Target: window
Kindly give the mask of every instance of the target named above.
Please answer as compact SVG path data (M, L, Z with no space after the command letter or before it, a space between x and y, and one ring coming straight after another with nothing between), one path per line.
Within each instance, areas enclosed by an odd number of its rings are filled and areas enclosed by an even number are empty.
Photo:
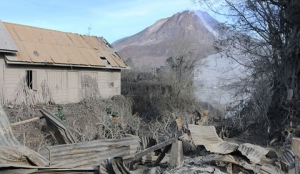
M37 90L37 75L36 71L28 70L26 70L26 83L29 89L36 90Z

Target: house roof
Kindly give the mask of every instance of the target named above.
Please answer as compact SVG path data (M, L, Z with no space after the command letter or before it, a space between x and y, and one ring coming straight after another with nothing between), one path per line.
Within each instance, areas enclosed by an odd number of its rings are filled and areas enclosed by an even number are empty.
M10 23L0 21L0 52L11 52L5 55L5 56L8 63L26 63L54 65L77 66L117 68L126 68L126 64L124 62L105 39L101 37L81 35L77 34L57 31Z
M10 36L8 32L5 27L1 21L0 19L0 37L1 35L0 40L0 52L17 52L18 50L18 49L14 42Z

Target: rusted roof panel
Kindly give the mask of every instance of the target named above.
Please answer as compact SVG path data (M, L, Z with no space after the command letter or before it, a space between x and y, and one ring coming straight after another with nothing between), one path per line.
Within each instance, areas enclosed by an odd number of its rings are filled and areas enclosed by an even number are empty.
M93 51L98 53L96 54L100 57L105 57L111 65L111 66L115 67L118 66L117 62L113 59L112 58L110 54L110 53L104 51L100 51L97 50Z
M93 37L83 35L82 37L84 40L91 48L96 50L99 49L98 45L97 44L93 38Z
M39 52L36 52L38 56L38 57L42 57L39 59L42 59L46 62L52 62L51 53L47 52L47 47L46 45L48 44L42 43L40 44L35 44L36 47Z
M39 59L38 52L40 52L40 50L37 50L36 46L35 48L35 43L33 42L29 42L23 41L23 45L24 49L29 57L31 62L38 62L40 58Z
M6 28L1 21L0 19L0 37L1 35L0 40L0 51L11 52L17 52L18 50L18 49L12 38Z
M7 30L8 36L10 35L12 42L19 48L15 58L11 55L7 56L7 60L13 62L28 62L37 63L58 64L86 66L110 67L105 64L101 61L100 57L105 57L110 63L114 68L126 68L124 61L117 56L112 54L114 52L113 48L107 47L107 44L97 37L93 36L87 36L76 34L44 29L33 27L9 23L3 22L5 23L0 22L5 30ZM0 31L1 33L1 26Z

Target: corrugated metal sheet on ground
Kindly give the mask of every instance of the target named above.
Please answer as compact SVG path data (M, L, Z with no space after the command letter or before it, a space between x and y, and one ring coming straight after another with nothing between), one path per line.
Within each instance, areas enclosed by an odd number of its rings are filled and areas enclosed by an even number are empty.
M0 172L7 173L15 174L16 173L52 173L50 172L59 173L79 173L77 172L84 173L88 173L92 172L99 171L99 167L78 168L60 168L50 167L32 166L23 165L13 164L0 164ZM6 169L8 170L5 170Z
M76 167L74 168L89 167L99 165L101 161L111 158L116 157L124 157L124 160L130 156L130 152L135 153L133 148L137 148L139 142L139 138L135 137L126 137L128 138L116 139L108 139L92 141L72 144L69 144L53 146L42 149L39 153L45 157L49 159L51 167L64 167L71 168Z
M10 35L6 28L3 24L1 20L0 21L0 51L11 52L17 52L18 50L17 46L16 45Z
M250 160L250 162L255 164L260 162L263 157L270 151L260 146L255 145L247 143L246 143L239 145L238 151L239 151Z
M239 146L238 144L224 141L220 138L218 136L216 132L216 130L214 126L202 126L190 124L188 126L193 138L195 145L204 145L206 149L207 150L215 153L226 154L230 153L236 150Z
M254 164L250 164L244 160L242 158L230 155L225 155L223 156L219 157L221 158L217 158L217 160L225 162L227 162L238 165L248 170L251 170L255 172L258 170L256 166Z
M261 166L261 167L258 172L258 174L279 174L283 173L279 168L274 166L268 165L265 165Z
M286 148L283 154L279 159L281 165L281 169L286 172L290 172L288 171L292 169L295 168L295 155L293 151L289 148Z
M10 62L29 62L36 63L59 64L73 65L107 67L101 60L99 56L105 57L112 66L116 68L126 68L124 61L116 54L112 48L108 47L106 43L101 39L95 36L87 36L50 30L27 26L3 22L0 21L0 32L7 31L5 39L9 40L10 36L12 38L8 45L2 44L0 39L0 50L3 49L18 50L16 58L6 57ZM3 29L1 31L1 24Z

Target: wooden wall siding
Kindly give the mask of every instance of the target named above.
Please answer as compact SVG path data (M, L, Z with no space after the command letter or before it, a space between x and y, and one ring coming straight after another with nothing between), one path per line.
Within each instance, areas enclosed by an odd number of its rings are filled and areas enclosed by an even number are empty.
M52 93L53 99L56 103L68 103L68 84L67 71L61 71L47 70L45 71L46 77L46 81ZM41 77L40 79L42 80L45 79L45 77ZM38 83L40 84L43 82L41 81ZM42 76L42 74L39 75ZM73 101L76 102L78 101Z
M79 102L79 75L78 77L79 73L77 72L68 72L68 101Z
M3 85L4 87L3 82L4 78L3 80L4 76L3 74L4 70L4 63L5 65L4 58L3 60L1 53L0 56L0 104L3 103L4 103L3 92Z
M37 82L38 90L41 90L41 85L44 80L46 82L51 91L54 102L58 104L72 103L79 102L82 97L80 93L81 87L81 79L83 75L88 75L95 79L98 83L99 91L101 97L107 98L116 95L120 95L121 89L121 71L107 70L103 69L79 70L67 70L63 68L59 69L60 68L53 69L47 68L40 66L35 66L29 67L25 65L16 65L14 66L6 65L3 58L4 56L0 54L0 94L3 93L3 95L0 99L1 104L8 104L14 99L16 92L17 85L26 74L26 70L35 70L37 73Z
M100 89L100 95L102 96L109 97L115 95L119 95L121 90L120 82L121 76L120 77L120 72L99 72L98 75L98 85Z
M25 78L25 70L19 69L6 69L5 67L4 72L4 86L3 84L4 89L3 90L5 103L10 101L14 99L16 96L16 89L19 84L21 81L24 82L23 79L24 76Z

